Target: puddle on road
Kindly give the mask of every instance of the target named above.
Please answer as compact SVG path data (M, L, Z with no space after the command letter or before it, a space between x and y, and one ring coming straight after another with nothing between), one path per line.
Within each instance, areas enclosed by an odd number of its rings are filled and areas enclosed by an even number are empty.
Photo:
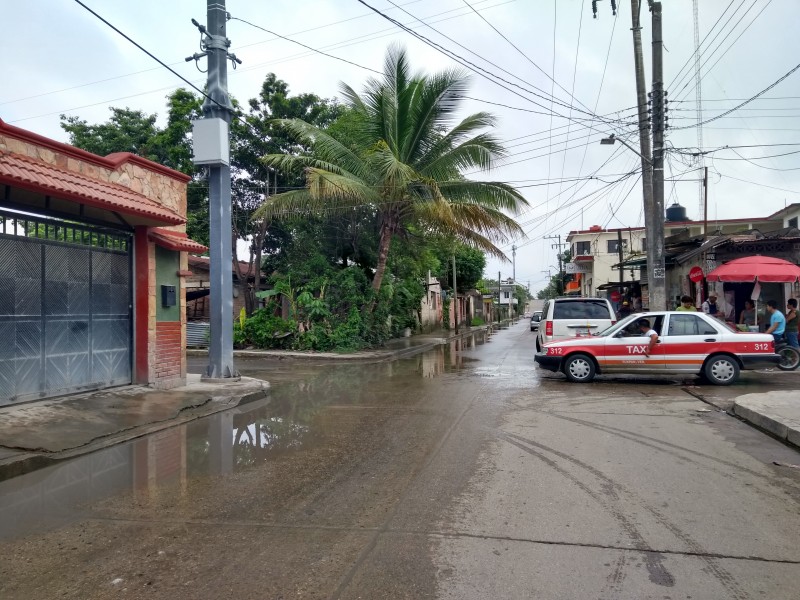
M87 516L92 505L106 498L131 493L137 498L158 493L159 488L185 486L194 478L224 475L252 467L279 455L313 447L329 434L317 418L323 410L350 408L371 410L394 409L417 402L419 396L413 393L426 379L463 371L478 360L462 353L487 343L490 336L482 331L441 345L431 350L396 361L369 365L339 364L312 365L298 361L274 361L266 371L258 360L242 359L236 363L244 374L269 380L272 388L267 398L45 468L0 483L0 540L57 528Z

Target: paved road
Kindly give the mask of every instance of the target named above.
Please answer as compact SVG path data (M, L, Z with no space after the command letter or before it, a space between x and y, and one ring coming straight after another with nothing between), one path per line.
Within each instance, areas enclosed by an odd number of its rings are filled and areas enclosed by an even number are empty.
M396 362L368 366L244 361L237 364L245 374L267 378L272 385L270 402L178 428L72 465L67 471L42 471L0 490L0 518L5 519L5 539L0 544L0 596L5 598L337 598L796 599L800 562L800 469L772 464L800 465L800 455L719 410L738 394L769 388L794 389L800 374L747 374L740 385L724 390L673 379L604 379L587 386L572 385L556 375L538 373L532 365L533 338L524 322L490 337L448 346Z

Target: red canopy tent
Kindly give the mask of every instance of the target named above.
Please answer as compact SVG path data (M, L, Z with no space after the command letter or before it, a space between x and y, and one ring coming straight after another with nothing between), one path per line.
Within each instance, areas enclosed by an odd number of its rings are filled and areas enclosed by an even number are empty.
M795 283L800 277L800 267L794 263L778 258L756 255L732 260L709 272L705 278L709 281L715 281L738 283L756 282L756 288L752 297L755 302L756 311L758 311L758 298L760 294L760 283Z
M736 282L787 283L795 283L800 277L800 266L782 259L757 255L732 260L716 268L708 273L706 277L707 281Z

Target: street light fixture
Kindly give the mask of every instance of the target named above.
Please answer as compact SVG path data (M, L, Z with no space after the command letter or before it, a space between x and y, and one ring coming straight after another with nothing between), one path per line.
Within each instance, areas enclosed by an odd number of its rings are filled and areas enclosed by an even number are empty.
M647 241L647 280L649 300L649 309L654 310L663 310L666 306L666 294L663 201L659 205L656 201L653 173L658 170L660 175L659 181L663 187L663 166L656 166L652 158L647 157L628 144L625 140L618 138L612 133L606 138L600 140L600 145L613 145L618 141L639 156L642 162L643 198L645 225L645 233ZM663 199L663 193L658 195Z
M614 145L618 141L639 156L643 160L652 166L653 161L644 156L632 146L622 139L616 138L615 134L611 133L609 137L600 139L600 145Z

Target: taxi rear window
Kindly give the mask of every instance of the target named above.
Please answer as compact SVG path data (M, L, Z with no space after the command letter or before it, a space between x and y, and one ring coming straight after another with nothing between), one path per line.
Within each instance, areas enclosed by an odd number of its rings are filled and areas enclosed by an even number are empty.
M606 303L601 301L568 301L566 302L556 302L554 307L553 316L554 319L612 319L608 307Z

